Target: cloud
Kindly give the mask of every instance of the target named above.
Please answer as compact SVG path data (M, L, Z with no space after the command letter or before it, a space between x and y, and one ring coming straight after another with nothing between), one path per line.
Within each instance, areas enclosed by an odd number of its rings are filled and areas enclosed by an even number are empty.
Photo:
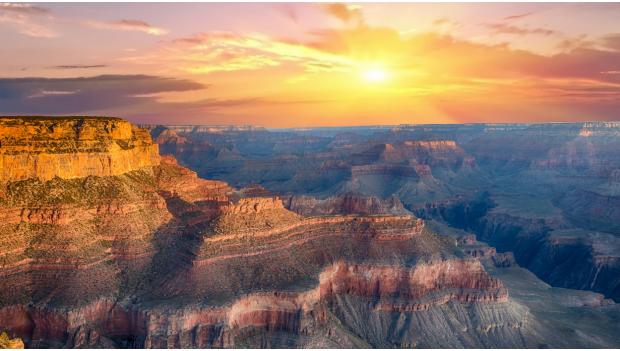
M433 25L436 26L440 26L451 23L452 22L449 18L443 17L441 18L439 18L433 21Z
M93 65L63 65L53 66L49 68L56 69L68 70L75 69L87 69L100 68L104 68L108 66L104 64L97 64Z
M394 29L383 27L361 26L350 28L311 30L306 40L277 38L251 33L208 32L170 42L158 53L154 53L152 58L165 66L175 65L180 70L193 73L230 72L245 70L260 70L283 65L297 67L300 73L330 72L359 74L359 70L369 63L379 62L387 69L395 70L398 76L414 75L418 77L427 77L425 84L449 84L450 80L457 81L461 88L466 81L478 83L465 85L479 87L484 80L488 86L499 80L554 79L566 80L566 84L575 79L589 80L592 85L598 82L618 82L619 76L600 72L619 71L620 52L609 49L599 49L588 45L591 41L584 38L575 41L560 54L546 56L523 50L515 50L506 45L493 45L459 39L451 35L433 32L403 35ZM552 30L503 26L492 26L495 30L520 35L552 35ZM609 47L615 47L617 37L609 35L598 41Z
M601 43L604 48L615 51L620 51L620 33L612 33L614 34L609 34L605 36L601 39Z
M558 48L563 52L568 52L579 49L596 47L596 41L591 39L585 34L579 35L563 39L562 41L557 44Z
M49 96L60 95L71 95L76 94L80 91L79 90L71 91L51 90L41 90L27 97L28 98L36 98Z
M313 65L328 64L335 68L350 64L350 60L344 57L319 50L295 41L279 40L260 34L240 34L229 32L208 32L172 41L164 48L159 55L154 55L155 58L169 62L175 62L183 71L193 73L208 73L220 71L228 72L246 70L254 70L278 66L287 63L296 63L305 67L309 67Z
M41 7L28 4L14 3L0 3L0 24L4 23L15 28L20 33L27 36L38 38L53 38L58 36L58 33L51 28L51 21L53 17L48 9Z
M459 22L446 17L435 19L432 23L434 29L433 29L435 33L448 34L453 33L463 25Z
M323 5L324 10L330 15L337 18L343 22L347 23L351 23L359 25L364 25L364 20L363 15L359 6L355 5L348 4L342 3L334 3L332 4L327 4Z
M146 33L152 35L158 36L167 34L169 31L163 28L153 26L146 22L141 20L129 19L123 19L115 21L86 21L87 25L95 28L104 29L114 30L131 31L136 31Z
M528 12L526 13L522 13L508 16L503 18L504 21L511 21L521 19L527 17L528 17L534 14L534 12Z
M149 51L131 59L134 64L142 63L195 74L221 72L208 77L222 80L224 88L216 92L221 97L167 103L160 98L166 93L205 89L204 85L186 80L149 76L106 76L62 79L26 78L0 81L0 113L73 113L109 111L128 117L142 118L153 116L165 120L166 115L191 116L227 116L283 114L288 113L310 114L316 112L299 108L301 101L319 101L326 95L335 98L316 105L318 113L340 113L349 106L364 106L354 112L370 116L373 104L378 112L387 105L395 107L386 112L386 118L405 111L419 110L425 113L444 112L452 117L471 116L470 121L486 113L514 118L523 110L523 116L548 113L558 116L560 112L575 115L589 111L613 111L612 107L620 105L620 77L618 35L612 34L598 38L575 37L560 54L547 55L469 40L438 31L404 35L393 28L364 25L313 29L301 38L278 37L249 32L207 32L173 40L161 41L156 51ZM370 88L355 81L367 63L379 62L394 78L387 84ZM522 36L531 35L548 36L554 33L548 29L516 26L511 23L485 24L490 31ZM67 70L94 68L101 65L63 65L54 68ZM436 26L449 25L449 19L438 19ZM261 97L242 97L266 94L273 95ZM351 17L341 16L343 21L351 21ZM168 94L177 98L184 94ZM253 84L245 88L246 80Z
M312 103L311 101L293 102L285 100L281 101L258 97L236 98L208 98L186 101L160 101L160 94L202 90L209 87L189 80L143 75L103 75L92 77L66 78L0 78L0 114L15 115L60 115L73 114L96 115L110 115L119 116L143 123L171 123L174 116L182 116L184 122L204 123L212 114L225 116L228 111L240 109L254 109L258 106L298 103ZM240 122L243 116L237 116Z
M26 15L41 15L48 14L49 10L45 8L28 4L18 3L0 3L0 11L7 12L11 12Z
M556 31L544 28L532 28L513 25L508 24L504 23L488 23L483 25L488 28L492 31L492 34L506 34L522 36L530 35L534 34L535 35L549 36L557 33Z
M88 111L127 108L139 104L152 104L155 110L158 103L154 94L170 92L178 92L205 89L204 85L189 80L143 75L104 75L92 77L66 78L0 78L0 113L35 114L58 114L88 112Z

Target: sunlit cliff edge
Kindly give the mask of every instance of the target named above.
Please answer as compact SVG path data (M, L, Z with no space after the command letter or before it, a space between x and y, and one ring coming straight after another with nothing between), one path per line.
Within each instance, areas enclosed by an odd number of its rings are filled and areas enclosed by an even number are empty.
M113 176L159 164L158 146L152 142L147 132L121 119L109 117L102 118L86 117L0 117L0 182L37 178L41 180L49 180L55 177L67 179L91 176Z

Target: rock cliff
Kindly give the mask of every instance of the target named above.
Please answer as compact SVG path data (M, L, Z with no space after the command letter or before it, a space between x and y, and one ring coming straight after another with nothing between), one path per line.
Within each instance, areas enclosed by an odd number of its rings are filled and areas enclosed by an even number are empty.
M64 179L80 178L90 176L108 176L119 175L142 168L156 166L159 162L158 146L151 141L147 131L138 128L123 120L114 118L74 117L0 117L0 182L14 181L35 178L45 181L57 177Z
M375 197L365 196L360 194L350 193L346 193L341 195L331 197L324 199L317 199L312 197L300 195L296 195L288 197L285 202L285 206L290 210L299 214L308 216L346 214L360 214L367 215L390 214L401 215L409 213L403 206L396 196L385 200Z

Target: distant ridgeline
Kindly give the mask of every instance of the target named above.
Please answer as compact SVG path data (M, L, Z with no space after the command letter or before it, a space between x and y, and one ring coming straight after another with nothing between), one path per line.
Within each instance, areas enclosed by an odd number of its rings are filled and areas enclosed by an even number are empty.
M146 167L158 165L160 161L157 145L153 143L148 132L118 118L106 117L0 117L0 182L15 181L33 178L49 180L55 177L66 179L90 176L109 176L118 175Z

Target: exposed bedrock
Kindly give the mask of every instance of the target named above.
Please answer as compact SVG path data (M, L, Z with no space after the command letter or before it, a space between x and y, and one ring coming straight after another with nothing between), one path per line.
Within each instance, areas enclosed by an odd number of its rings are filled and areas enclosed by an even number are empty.
M479 240L486 242L495 247L501 252L513 252L518 264L529 269L541 279L554 286L595 291L620 302L620 256L617 250L620 246L620 239L615 235L580 229L572 229L552 218L548 219L527 218L489 211L494 205L482 197L472 202L458 202L435 205L430 205L412 211L425 218L440 218L453 226L475 232Z
M583 190L575 190L567 192L560 197L557 202L558 206L563 210L568 221L577 226L595 231L602 231L612 233L616 233L620 232L620 196L612 196L591 191Z
M287 208L292 211L302 215L314 215L357 214L373 215L382 214L405 214L409 213L403 206L399 199L396 197L385 199L353 193L346 193L341 195L320 199L302 195L296 195L288 196L284 201Z
M430 332L444 323L456 323L448 317L456 310L460 315L458 322L470 328L460 328L455 335L435 345L473 346L482 340L497 345L527 346L528 342L522 339L521 333L529 334L529 323L525 311L509 302L506 290L498 280L488 276L477 260L448 260L431 263L422 263L412 267L351 264L339 261L321 272L317 287L301 292L267 292L248 294L220 307L197 307L174 310L168 309L132 307L106 299L101 299L84 306L70 310L18 305L5 307L0 310L0 324L27 341L29 346L86 347L103 346L158 347L231 347L243 345L256 346L314 346L322 339L332 346L398 346L431 345L439 339ZM511 337L499 343L496 332ZM369 319L378 322L374 326L367 323ZM277 334L287 335L282 339L278 339ZM418 324L418 329L412 328L411 323ZM426 320L430 324L419 324Z
M190 158L212 171L231 176L239 169L237 181L247 185L254 178L283 183L281 189L304 187L333 197L280 196L258 186L235 189L222 181L200 179L196 173L179 165L173 157L163 155L147 166L120 160L120 174L105 173L62 175L11 175L11 181L0 182L0 330L24 340L27 347L350 347L461 347L616 346L606 332L583 339L580 329L532 313L532 307L512 298L502 281L487 273L511 264L510 255L502 255L472 238L435 235L434 224L411 215L396 198L370 197L346 193L342 187L355 169L360 171L356 181L360 187L376 186L376 193L393 192L381 182L395 174L430 185L432 176L477 166L455 141L413 141L407 134L398 140L349 146L346 134L326 152L331 138L245 128L177 127L157 132L158 142L186 155L205 153L205 158ZM16 124L31 131L0 146L30 157L34 148L14 149L43 141L66 154L90 153L104 156L103 167L115 163L113 146L136 150L151 143L143 131L117 119L51 118L15 119ZM459 227L479 232L479 238L498 239L500 249L512 245L514 236L527 243L534 238L553 238L548 223L515 224L516 220L490 216L488 196L471 203L452 203L419 210L420 215L441 217ZM570 313L592 313L597 321L608 320L602 298L583 298L593 305ZM596 247L596 259L614 255L614 248ZM594 273L603 278L615 273L602 269ZM556 256L566 256L564 243ZM26 127L45 121L47 127ZM293 167L284 170L282 160ZM56 126L72 125L71 131Z
M46 181L56 177L67 179L91 176L113 176L157 165L159 161L158 146L152 142L147 131L133 126L129 122L114 118L100 118L78 117L67 118L43 117L22 117L16 118L0 116L0 182L14 181L35 178Z
M477 230L481 238L492 245L496 243L502 247L502 251L509 250L513 252L518 263L529 269L542 279L552 285L567 288L589 290L602 293L608 297L620 302L620 256L617 250L620 245L620 239L611 234L591 232L578 229L551 230L543 221L518 218L502 215L491 215L482 219Z

